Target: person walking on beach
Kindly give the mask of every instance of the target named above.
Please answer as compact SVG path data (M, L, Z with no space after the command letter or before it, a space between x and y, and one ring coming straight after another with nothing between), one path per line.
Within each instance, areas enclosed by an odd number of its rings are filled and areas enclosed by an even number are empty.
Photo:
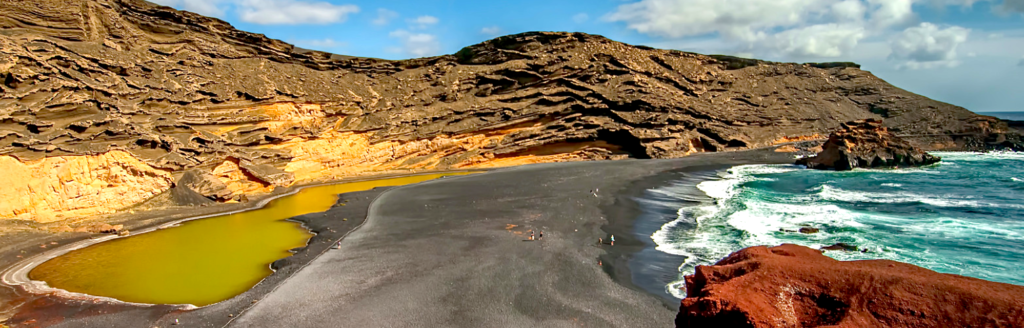
M614 242L615 240L614 235L611 235L610 238L610 245L613 246L614 246Z
M599 237L599 245L603 245L603 238Z
M530 240L535 240L534 236L534 232L532 231L531 230Z
M542 239L543 237L543 231L539 231L538 239Z

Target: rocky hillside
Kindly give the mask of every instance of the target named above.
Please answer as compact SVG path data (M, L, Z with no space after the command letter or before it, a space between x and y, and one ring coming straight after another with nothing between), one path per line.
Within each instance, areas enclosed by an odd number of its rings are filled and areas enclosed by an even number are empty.
M466 48L453 55L398 61L358 58L307 51L261 35L239 31L222 21L137 0L4 0L0 6L0 169L17 178L0 186L0 217L45 221L121 210L171 190L201 195L213 201L239 200L283 186L385 171L499 166L538 162L625 158L672 158L699 152L745 149L798 140L821 139L842 122L870 118L882 119L892 132L922 137L915 140L926 149L981 147L1007 130L1005 123L898 89L850 63L802 64L778 63L633 46L582 33L528 33L503 37Z

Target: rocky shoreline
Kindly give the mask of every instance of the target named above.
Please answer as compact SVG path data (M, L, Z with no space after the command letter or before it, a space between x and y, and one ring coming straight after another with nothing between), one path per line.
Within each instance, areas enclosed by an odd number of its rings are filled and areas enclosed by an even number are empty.
M136 311L143 308L153 311L171 312L190 309L177 305L132 304L34 286L24 277L9 277L14 269L27 270L25 261L33 257L44 256L43 261L56 255L70 246L76 248L111 239L114 235L98 232L46 232L33 229L2 234L6 242L0 246L0 274L4 279L0 284L7 288L0 289L0 322L14 323L35 320L34 324L42 324L38 317L52 317L53 321L76 315L87 315L93 311L113 312L124 311ZM260 286L275 284L305 263L300 259L311 253L319 253L332 243L330 239L340 239L342 235L360 224L365 216L365 203L387 188L379 188L370 191L346 194L338 203L353 201L354 206L334 207L329 212L354 219L326 225L323 221L322 212L289 219L298 223L315 234L304 248L293 250L296 255L274 262L270 267L276 272L248 292L260 295ZM144 210L134 213L121 213L115 221L137 233L143 233L184 222L256 209L264 206L273 199L293 194L304 188L313 187L324 184L312 184L278 189L274 192L245 203L223 204ZM464 172L460 171L433 171L391 174L347 179L325 184L345 183L433 173Z

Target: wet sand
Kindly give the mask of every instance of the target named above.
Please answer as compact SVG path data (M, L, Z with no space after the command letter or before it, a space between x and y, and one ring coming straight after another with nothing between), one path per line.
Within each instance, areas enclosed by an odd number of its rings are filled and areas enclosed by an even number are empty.
M640 273L640 282L630 269L633 255L653 246L633 229L638 210L631 197L672 177L750 163L789 163L793 155L762 150L702 155L670 160L637 160L543 164L496 170L490 173L441 179L409 186L342 195L349 205L297 218L318 233L297 255L274 263L279 271L246 293L227 301L190 311L163 308L86 304L92 302L44 298L35 307L45 312L23 311L9 322L16 324L60 313L63 319L54 327L167 326L176 319L187 327L358 326L443 326L458 327L542 325L547 326L671 326L679 303L656 293L656 286ZM616 246L597 245L597 238L616 234ZM528 241L529 230L544 230L543 240ZM330 250L330 245L350 231L339 250ZM70 303L56 308L47 302ZM358 216L360 209L369 215ZM591 191L600 189L596 198Z

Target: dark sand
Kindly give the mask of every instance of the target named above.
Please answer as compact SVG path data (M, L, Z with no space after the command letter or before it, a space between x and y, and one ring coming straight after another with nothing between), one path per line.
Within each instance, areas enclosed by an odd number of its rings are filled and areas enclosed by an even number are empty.
M53 297L37 299L39 312L23 311L9 322L15 324L59 314L59 327L168 326L177 318L184 327L239 327L460 326L671 326L679 303L665 294L663 282L682 260L652 253L648 230L658 222L633 222L640 212L632 197L669 180L742 164L792 162L792 154L759 150L693 156L681 159L543 164L503 169L484 174L446 178L407 186L342 195L348 205L297 218L318 234L294 256L274 264L280 270L249 291L230 300L192 311L173 310L162 306L143 307L96 304ZM597 238L616 234L616 246L597 245ZM545 231L543 240L528 241L529 229ZM330 245L350 231L339 250L329 250ZM643 261L664 261L657 266L630 260L636 255L644 255ZM369 206L369 216L358 214ZM600 188L597 198L589 191Z
M524 166L483 174L438 180L391 189L372 204L366 224L343 240L341 249L325 253L229 325L233 327L349 327L372 326L405 327L519 327L523 326L648 327L673 325L677 305L667 307L663 299L633 287L628 261L632 254L648 246L647 242L633 236L632 223L637 211L631 195L657 184L655 175L719 169L742 163L775 163L792 161L791 155L763 151L697 156L674 160L567 163ZM616 233L616 246L597 245L597 238ZM543 240L528 241L530 229L545 231ZM589 191L600 188L597 198Z

